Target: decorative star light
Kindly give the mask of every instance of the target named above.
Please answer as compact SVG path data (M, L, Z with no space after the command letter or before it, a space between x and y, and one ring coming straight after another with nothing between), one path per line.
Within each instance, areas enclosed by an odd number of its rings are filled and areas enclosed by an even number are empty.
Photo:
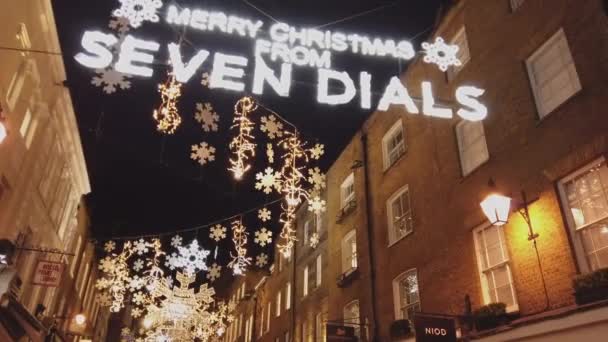
M116 245L114 241L107 241L104 245L104 250L109 253L113 251L115 249Z
M257 267L262 268L268 264L268 255L264 253L262 253L256 257L256 266L259 266Z
M326 185L326 177L317 166L313 169L308 169L309 173L308 182L312 184L314 189L317 190L324 189Z
M217 224L210 228L210 238L218 242L226 237L227 228L221 225L221 224Z
M221 274L222 266L218 265L217 263L213 263L213 264L209 269L207 274L206 277L210 282L214 282L216 280L220 278Z
M316 144L313 148L309 150L310 154L312 159L319 160L324 154L324 145L320 144Z
M149 250L148 248L149 246L144 239L140 239L134 243L134 247L135 251L138 255L142 255L148 252Z
M270 220L271 220L271 216L272 214L270 210L266 208L263 208L258 211L258 217L262 222L266 222Z
M204 131L207 132L214 131L218 131L219 126L218 125L219 119L219 115L215 112L213 107L211 103L196 103L196 109L195 118L197 122L201 123Z
M274 163L274 158L275 154L274 152L273 145L270 143L268 143L267 146L266 154L267 154L268 161L270 164Z
M201 85L206 88L209 86L210 82L210 74L208 72L204 72L202 75Z
M130 76L117 71L113 67L109 67L104 69L97 69L96 72L97 75L92 78L91 84L92 84L98 87L102 87L103 92L107 94L111 94L115 93L118 89L125 90L131 88L131 81L129 80Z
M172 237L171 242L171 246L175 248L182 246L182 241L183 241L181 236L180 235L176 235Z
M278 137L283 137L283 123L277 120L277 118L273 115L267 116L262 116L261 120L262 124L260 127L261 131L266 133L270 139L274 139Z
M458 59L457 54L459 50L459 45L447 45L441 37L437 37L434 43L423 42L422 47L425 51L424 62L431 64L436 64L441 71L447 71L450 66L461 66L462 64L460 60Z
M156 12L163 6L162 0L119 0L121 7L113 11L113 15L117 17L123 17L128 18L130 25L134 28L138 28L144 21L157 22L159 21L159 17Z
M269 194L273 191L273 188L280 192L281 183L280 178L282 173L275 171L269 166L265 171L265 173L258 173L256 176L257 181L255 187L258 190L262 190L264 193Z
M315 232L310 237L309 243L311 248L315 249L318 245L320 243L320 239L319 234Z
M133 265L133 270L137 272L141 271L144 267L144 261L141 259L139 259L135 261Z
M212 146L205 142L201 142L203 143L193 145L191 148L192 152L190 157L191 159L199 162L199 164L204 165L210 162L215 160L215 156L216 148Z
M319 196L315 196L311 199L310 199L308 208L310 212L313 212L318 215L319 214L326 211L326 201L321 199Z
M264 247L272 242L272 232L267 230L267 228L263 228L260 230L255 232L255 237L254 242L258 244L263 247Z
M188 275L194 274L199 271L203 270L207 270L206 259L210 252L204 249L200 248L197 240L195 239L187 246L182 246L178 247L179 252L176 266L180 268Z
M110 20L108 27L122 35L123 35L130 31L130 22L128 18L124 17L115 17Z

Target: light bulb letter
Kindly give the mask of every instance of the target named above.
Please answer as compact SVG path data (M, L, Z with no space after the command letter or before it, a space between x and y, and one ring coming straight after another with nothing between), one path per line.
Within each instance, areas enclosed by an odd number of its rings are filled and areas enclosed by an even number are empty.
M453 118L453 112L451 108L446 108L436 107L435 100L433 95L432 86L430 82L422 82L423 104L423 113L428 116L443 118Z
M378 111L387 111L390 105L394 104L403 105L408 112L414 114L418 114L419 110L403 84L399 78L395 76L392 78L383 95L378 106Z
M319 103L331 104L332 105L345 104L351 101L356 96L356 89L353 81L350 77L347 72L339 72L327 69L319 69L319 78L317 99ZM329 85L330 79L342 83L345 89L342 94L329 94Z
M255 94L262 95L264 91L264 83L266 82L275 90L277 94L283 97L289 97L290 92L292 69L292 65L284 62L281 67L281 73L280 78L276 77L274 71L264 62L263 57L257 56L253 83L253 93Z
M191 21L191 9L185 8L181 11L174 5L170 5L167 11L167 15L166 19L167 23L182 26L188 26Z
M100 69L108 67L112 63L113 55L109 48L111 46L117 43L118 39L112 34L105 34L98 31L86 31L83 36L81 42L82 46L88 53L79 52L75 57L75 60L79 63L89 68Z
M128 34L121 45L119 58L115 66L115 70L121 72L128 74L146 77L151 77L153 74L153 69L147 66L133 64L134 62L146 64L150 64L154 61L154 57L152 54L141 51L158 52L160 45L153 41L146 41L135 38Z
M288 25L284 23L277 23L273 25L272 25L270 29L270 36L273 41L283 43L287 42L289 39L289 29L290 29L289 25Z
M360 72L360 87L361 107L364 109L371 109L371 85L372 75L367 72Z
M195 56L185 65L183 62L179 44L170 43L168 46L171 64L177 81L182 83L186 83L190 80L197 70L205 61L209 57L210 52L206 50L199 50Z
M215 53L214 58L213 71L210 80L210 88L221 88L229 90L242 92L245 88L245 85L242 81L230 80L226 78L242 79L245 72L243 68L248 65L248 59L242 56L228 55L220 53ZM239 68L227 66L229 65L239 66Z
M479 121L484 119L487 117L488 111L487 107L478 101L478 98L484 94L485 90L471 86L460 86L456 91L456 98L457 102L464 106L469 108L462 108L457 111L457 114L461 117L466 120L473 121Z

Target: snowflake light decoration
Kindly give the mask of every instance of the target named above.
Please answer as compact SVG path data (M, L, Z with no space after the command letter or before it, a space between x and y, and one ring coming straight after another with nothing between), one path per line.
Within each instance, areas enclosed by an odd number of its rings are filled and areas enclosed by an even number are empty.
M114 241L107 241L104 245L104 250L108 253L113 252L116 246L116 245Z
M219 115L215 112L213 107L211 103L196 103L196 109L195 118L197 122L201 123L204 131L207 132L214 131L218 131L219 127L218 125L219 119Z
M105 307L110 306L112 299L110 295L106 292L101 292L96 294L95 298L97 302L100 306Z
M218 242L226 237L227 228L221 225L221 224L217 224L210 228L210 238Z
M134 318L139 318L142 314L142 310L139 308L136 307L131 310L131 316Z
M308 208L310 212L313 212L318 215L319 214L326 211L326 201L322 199L318 196L315 196L309 200L309 204Z
M262 124L260 127L261 131L266 133L270 139L274 139L278 137L283 137L283 123L277 120L277 118L273 115L267 116L269 117L263 116L261 117Z
M131 81L129 80L130 76L117 71L113 67L109 67L104 69L97 69L96 72L97 75L92 78L91 84L102 88L103 92L107 94L111 94L115 93L118 89L125 90L131 88Z
M176 261L176 266L180 268L188 275L192 275L199 271L203 270L207 270L206 259L210 252L204 249L199 247L198 241L195 239L187 246L182 246L178 247L179 252L178 257Z
M427 63L432 64L436 64L439 68L443 72L447 71L450 66L461 66L462 64L460 60L458 59L457 54L459 50L459 46L446 44L441 37L437 37L434 43L423 42L422 47L424 49L426 54L423 60Z
M190 156L192 160L197 161L200 165L204 165L210 162L215 160L215 156L216 148L212 146L205 142L198 144L192 145L191 149L192 151Z
M210 74L207 72L205 72L202 74L201 85L206 88L209 87L210 83Z
M263 228L260 230L255 232L255 237L254 242L258 244L263 247L264 247L272 242L272 232L267 230L267 228Z
M181 236L180 235L176 235L171 238L171 246L175 248L182 246L182 241L183 241Z
M242 275L246 272L247 266L251 264L251 258L247 256L247 251L246 247L248 239L248 234L245 227L242 222L242 218L239 220L237 220L232 223L233 241L236 250L236 254L231 254L232 260L227 266L232 269L234 275Z
M310 237L309 242L310 247L314 249L318 246L320 242L320 238L318 233L314 232Z
M262 190L264 193L269 194L275 189L280 192L281 183L280 178L282 174L271 169L273 168L267 167L264 173L259 172L256 176L257 181L254 187L258 190Z
M308 182L312 184L314 189L317 190L324 189L326 186L326 177L317 166L313 169L308 169L309 173Z
M233 139L229 145L230 149L234 156L230 160L230 167L228 170L233 173L235 179L240 180L243 176L252 166L247 163L248 159L254 157L256 145L252 133L255 124L249 119L248 115L257 109L257 105L253 99L249 97L244 97L237 102L235 106L235 113L233 121L232 129L238 129L238 133Z
M271 218L272 213L269 209L265 208L263 208L258 211L258 217L262 222L266 222L272 219Z
M109 28L117 32L122 35L123 35L130 31L130 22L129 18L123 17L115 17L110 20L110 21L108 25Z
M324 149L324 145L320 144L316 144L313 148L309 150L311 158L317 160L319 160L324 154L325 153Z
M140 239L134 243L134 248L136 252L138 255L142 255L148 252L149 250L148 248L149 246L144 239Z
M174 75L170 75L166 83L159 85L159 91L161 95L161 103L158 109L154 111L153 116L154 119L157 123L157 130L164 134L174 134L177 129L180 125L182 120L177 107L177 103L181 95L181 84L177 82Z
M130 25L134 28L138 28L144 21L157 22L159 21L159 17L156 12L163 6L162 0L119 0L121 7L113 11L113 15L117 17L123 17L128 18Z
M220 278L221 274L222 266L218 265L217 263L213 263L213 264L209 269L207 274L206 277L210 282L214 282L216 280Z
M139 259L135 261L133 265L133 270L137 272L141 271L144 267L144 261L141 259Z
M259 266L257 267L262 268L268 264L268 255L265 254L265 253L259 254L261 255L256 256L256 266Z

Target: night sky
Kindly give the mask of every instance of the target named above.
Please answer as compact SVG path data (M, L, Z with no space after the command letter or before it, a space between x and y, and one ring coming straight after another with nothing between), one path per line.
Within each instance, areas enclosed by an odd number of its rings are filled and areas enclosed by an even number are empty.
M86 198L92 217L94 233L97 238L164 232L206 223L231 215L273 199L254 189L254 169L244 181L237 184L226 170L230 123L235 101L244 95L223 90L207 90L200 85L200 70L186 86L179 107L184 122L174 136L164 136L156 132L151 112L160 104L156 87L166 76L166 67L156 67L153 79L132 78L132 89L107 95L90 83L95 72L76 63L73 57L81 51L80 42L84 30L98 29L108 33L112 32L107 26L112 10L118 6L118 0L54 0L57 22L68 75L67 83L73 98L93 192ZM417 47L432 29L442 0L403 0L395 2L368 0L251 0L253 4L280 21L301 27L312 27L325 24L382 6L387 7L360 17L325 27L329 29L399 40L416 37L413 45ZM267 88L266 95L258 100L296 124L307 140L325 144L327 149L321 166L326 169L370 113L359 109L357 99L353 100L354 105L333 107L316 103L316 70L309 68L295 68L293 77L294 83L290 99L280 98ZM372 57L343 57L334 52L333 69L348 71L355 80L361 70L374 74L372 90L382 92L387 80L403 69L395 59ZM190 31L185 36L198 48L248 56L252 65L253 41L214 34ZM178 5L218 10L244 17L264 20L266 29L273 22L241 0L200 1L177 1ZM147 23L132 33L142 38L152 38L161 43L161 55L166 53L165 43L177 41L177 32L165 23L162 10L160 24ZM213 134L203 132L193 117L195 102L212 102L220 117L220 132ZM218 148L216 161L203 167L190 159L190 146L206 140ZM188 59L195 46L185 46L182 52ZM202 71L210 70L207 60ZM251 82L246 80L247 89L251 89ZM372 103L379 101L377 94Z

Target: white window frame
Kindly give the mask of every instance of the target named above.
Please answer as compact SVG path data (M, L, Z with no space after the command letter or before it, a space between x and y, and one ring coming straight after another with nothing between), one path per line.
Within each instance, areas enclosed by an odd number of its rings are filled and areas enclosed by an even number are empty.
M538 115L541 120L548 116L558 108L583 89L582 88L568 41L563 28L561 28L554 34L533 53L526 61L526 65L530 83L536 104ZM552 48L556 44L563 44L562 49L562 58L565 57L569 59L560 69L561 71L554 76L554 78L564 72L569 73L570 84L573 88L571 93L564 98L557 104L551 107L545 108L546 104L542 103L535 75L534 64L538 59L542 57L546 50Z
M266 324L266 329L265 331L267 334L270 330L270 324L272 315L271 314L272 304L270 300L267 305L267 316L266 314L267 319Z
M395 164L407 151L407 147L404 127L403 126L403 121L400 117L384 135L382 139L383 163L384 171L388 170L391 166ZM389 147L389 144L400 132L402 139L399 144L392 148ZM391 154L395 151L397 151L397 155L394 160L391 160Z
M560 200L566 214L565 213L569 233L573 244L576 260L579 267L583 273L587 273L593 271L587 257L587 252L584 247L580 232L601 221L607 219L604 218L587 223L579 227L578 228L572 215L566 192L565 185L574 179L586 173L591 169L602 163L608 162L605 157L600 157L576 170L562 179L558 183L558 188Z
M349 272L358 268L357 252L356 229L351 229L343 238L341 242L342 268L342 274Z
M486 163L489 159L489 152L486 138L485 129L482 121L474 122L463 120L457 124L456 129L456 133L459 150L460 164L463 177L467 176L480 167ZM476 165L468 169L465 166L465 159L467 155L466 153L471 146L473 146L481 140L482 138L485 149L485 158ZM475 142L468 146L463 146L463 127L466 125L479 125L483 132L482 136L477 138Z
M306 265L303 271L303 297L306 297L308 294L308 277L309 269L308 265Z
M448 81L451 82L465 67L471 59L470 49L467 32L466 31L466 26L462 26L454 36L450 44L459 46L459 50L457 55L460 60L461 64L460 66L452 66L448 69L447 74Z
M414 232L414 228L412 223L412 229L408 231L403 235L398 238L396 228L394 225L393 218L393 208L392 204L400 197L407 192L408 196L409 214L409 219L413 221L413 210L411 204L411 195L409 191L409 185L405 185L394 193L387 201L386 204L388 224L388 235L389 247L395 244L401 240ZM408 219L405 213L401 218Z
M316 274L315 272L316 280L316 288L318 288L321 286L322 282L322 254L318 254L316 258Z
M511 10L513 12L517 11L523 4L526 0L510 0Z
M485 305L490 304L494 301L492 301L486 273L506 266L506 268L511 286L511 290L514 303L506 308L506 312L516 312L519 310L518 299L512 274L510 262L511 263L505 238L504 233L504 226L493 226L488 222L476 227L473 231L473 238L474 242L476 259L478 268L478 272L482 289L482 298ZM481 252L481 247L477 237L479 232L488 229L493 228L498 229L499 235L501 242L502 252L505 260L503 262L490 266L484 270Z
M393 287L393 295L394 313L396 319L412 319L412 317L406 317L403 313L403 309L415 307L419 309L416 311L420 311L420 290L419 286L418 273L416 268L412 268L402 273L393 279L392 283ZM417 285L418 301L410 303L402 307L401 288L401 282L405 279L410 277L414 275L416 279Z
M291 309L291 293L292 289L291 286L291 282L287 282L285 292L285 309L286 311Z
M346 207L351 201L355 200L354 176L354 173L350 173L344 180L341 185L340 187L340 191L341 207L342 209ZM346 193L346 190L352 188L352 190L350 193Z
M282 294L280 290L277 292L276 299L276 317L280 317L282 308L282 304L281 300L282 298Z
M345 326L350 326L354 327L355 331L355 336L360 337L361 335L361 312L360 303L358 299L356 299L346 304L343 309L343 322ZM357 305L358 311L358 317L347 317L347 312L352 311L349 307ZM357 320L356 322L353 320Z

